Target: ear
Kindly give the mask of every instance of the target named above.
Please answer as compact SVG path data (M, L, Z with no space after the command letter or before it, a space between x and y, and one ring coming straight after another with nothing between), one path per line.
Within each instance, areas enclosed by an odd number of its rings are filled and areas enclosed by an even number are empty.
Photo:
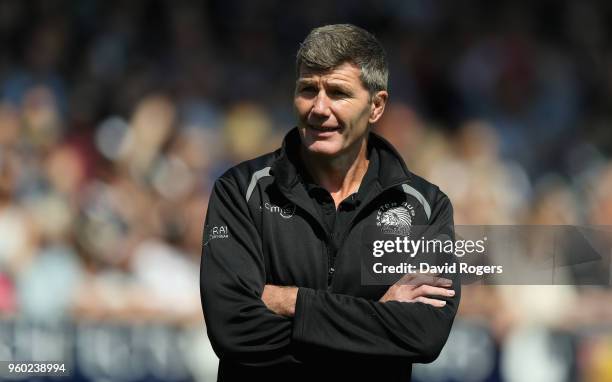
M388 92L383 90L384 91L379 91L375 93L372 97L370 117L369 118L369 123L372 124L376 123L382 116L385 109L386 103L388 99Z

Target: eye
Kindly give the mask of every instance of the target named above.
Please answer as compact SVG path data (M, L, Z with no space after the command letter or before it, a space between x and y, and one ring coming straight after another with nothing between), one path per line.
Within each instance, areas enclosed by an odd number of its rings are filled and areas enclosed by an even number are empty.
M316 92L316 90L314 86L308 85L304 85L299 88L299 92L302 93L311 93Z
M330 86L328 90L328 95L333 98L347 98L351 97L351 93L347 88L338 86Z
M349 95L345 92L341 90L333 90L329 92L330 96L340 98L348 96Z

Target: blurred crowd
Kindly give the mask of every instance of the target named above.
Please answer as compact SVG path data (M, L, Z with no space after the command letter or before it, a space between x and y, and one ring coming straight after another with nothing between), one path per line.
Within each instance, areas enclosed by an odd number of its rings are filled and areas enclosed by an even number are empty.
M293 124L292 101L295 50L311 28L325 23L349 21L373 31L387 49L390 66L390 105L376 130L398 147L412 171L440 186L454 204L456 224L612 225L612 138L609 128L612 122L612 3L601 1L486 2L402 1L223 1L5 1L0 1L0 317L56 322L68 318L102 320L156 321L193 325L202 324L198 285L202 231L208 196L215 178L232 165L276 148ZM545 287L466 288L460 316L488 320L500 339L521 322L539 322L556 326L612 324L612 296L606 287Z

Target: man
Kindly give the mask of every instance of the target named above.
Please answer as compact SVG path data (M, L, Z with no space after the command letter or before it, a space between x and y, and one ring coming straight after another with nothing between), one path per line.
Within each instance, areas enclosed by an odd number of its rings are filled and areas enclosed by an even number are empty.
M202 302L209 338L220 360L219 380L332 380L408 381L412 362L431 362L437 357L447 339L459 302L459 283L442 278L422 278L414 282L399 282L391 286L362 285L362 256L368 256L372 246L363 238L384 237L395 229L421 225L429 228L429 234L454 236L451 205L447 197L435 186L409 172L401 158L387 142L369 131L383 114L388 97L387 86L388 69L383 48L369 32L351 25L329 25L312 30L297 53L297 77L294 100L298 126L287 134L281 149L233 167L216 182L207 213L201 270L201 288ZM395 226L388 225L394 216Z

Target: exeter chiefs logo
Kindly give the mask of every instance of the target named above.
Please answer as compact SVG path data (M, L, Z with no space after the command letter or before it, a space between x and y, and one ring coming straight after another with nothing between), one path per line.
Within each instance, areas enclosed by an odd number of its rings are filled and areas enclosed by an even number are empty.
M409 235L412 223L412 219L415 214L413 207L405 202L399 205L395 203L388 203L380 207L377 214L377 226L381 227L382 233L389 234L407 236Z

